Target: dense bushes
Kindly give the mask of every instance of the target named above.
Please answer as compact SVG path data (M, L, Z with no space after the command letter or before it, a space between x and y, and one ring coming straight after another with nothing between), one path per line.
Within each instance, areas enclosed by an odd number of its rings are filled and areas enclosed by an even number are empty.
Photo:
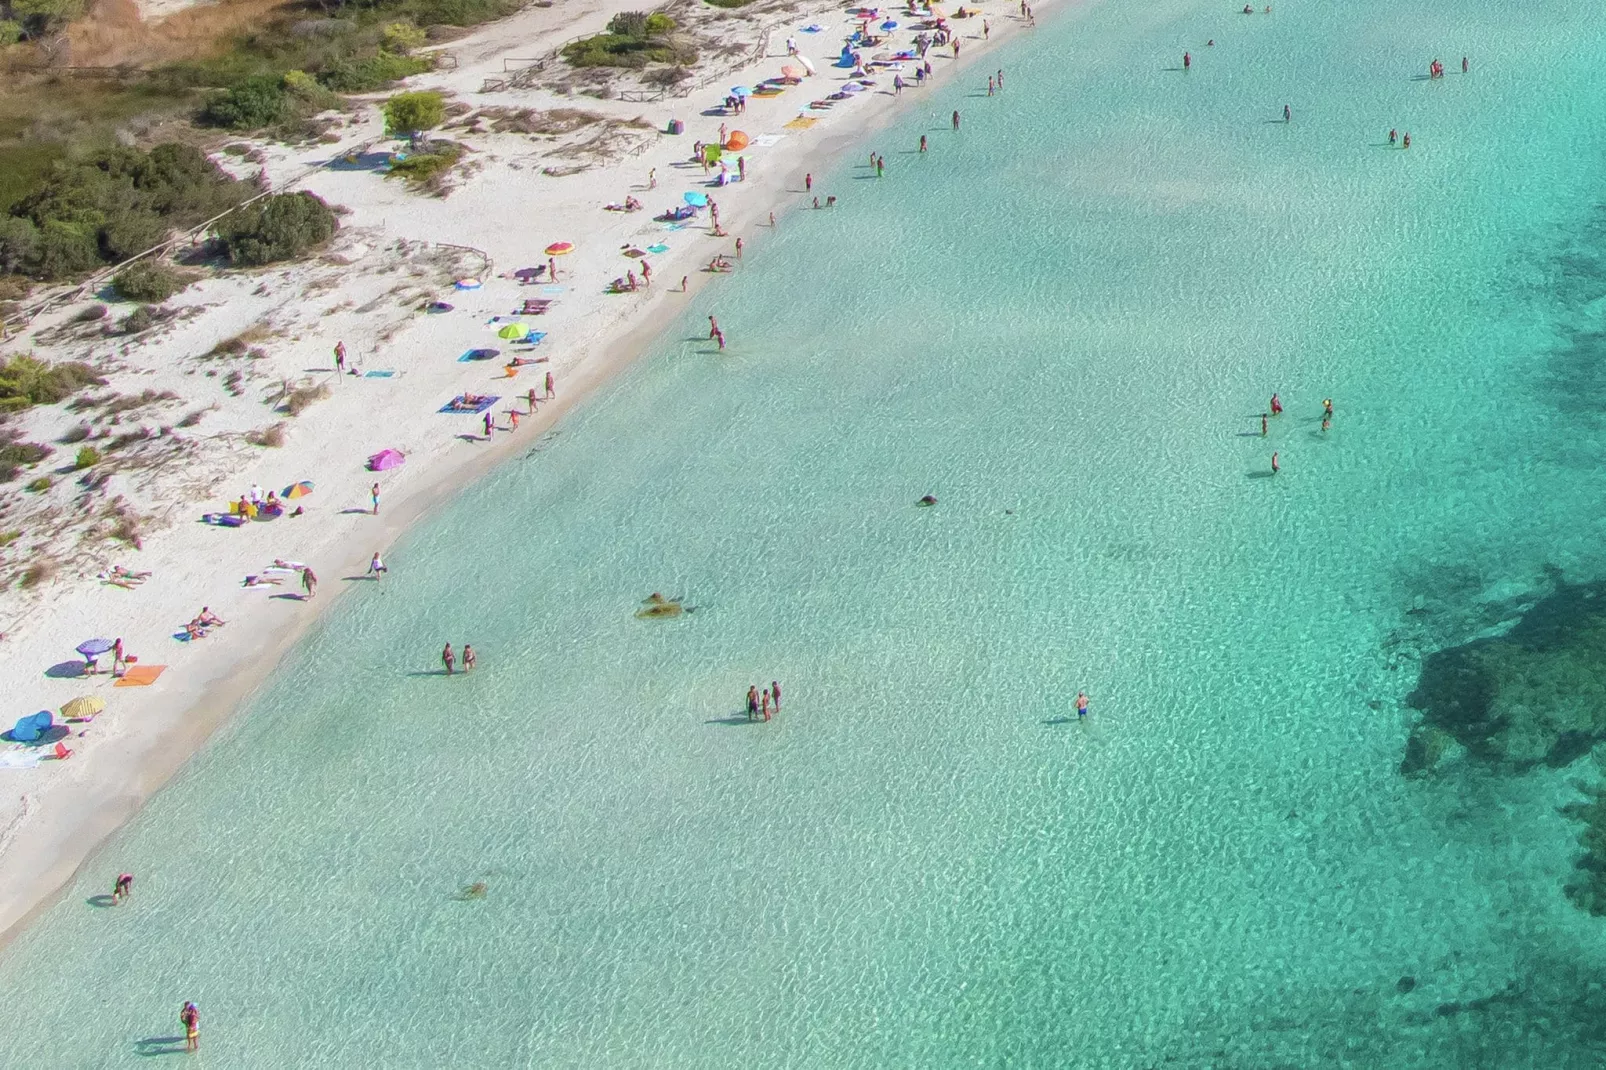
M432 140L425 146L392 163L388 177L399 177L407 181L412 187L444 196L448 189L447 176L463 154L462 145L448 140Z
M162 262L148 258L129 265L121 270L112 280L112 284L120 296L128 300L150 303L159 303L181 291L189 285L192 278Z
M219 222L215 232L223 244L231 262L239 266L254 266L298 257L326 243L339 227L334 213L323 200L308 192L274 194L231 214Z
M613 66L641 69L653 61L681 65L695 63L697 51L670 38L676 27L674 21L664 13L621 12L608 23L608 32L571 43L563 49L563 56L574 66Z
M82 159L54 163L43 187L20 200L0 222L0 268L48 280L70 277L121 260L159 243L172 229L194 225L246 198L250 187L225 175L199 150L187 145L161 144L146 153L133 148L113 147Z
M0 0L0 44L14 43L19 37L39 38L62 28L69 22L83 14L87 6L86 0Z
M364 93L382 89L399 80L431 69L432 62L419 58L382 51L362 59L337 61L319 77L330 90L346 93Z
M280 77L262 75L245 78L229 89L213 94L207 101L200 114L200 121L208 125L242 131L278 128L340 105L339 97L306 72L294 68Z

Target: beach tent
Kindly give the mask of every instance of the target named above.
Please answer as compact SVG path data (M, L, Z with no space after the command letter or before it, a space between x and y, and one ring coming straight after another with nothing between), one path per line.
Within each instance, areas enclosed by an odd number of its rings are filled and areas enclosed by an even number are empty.
M684 201L689 205L696 207L705 207L708 203L708 198L706 194L695 191L688 191L683 196Z
M368 461L368 469L375 471L385 471L402 465L405 461L405 456L399 451L391 448L387 448L371 456Z
M11 731L12 739L19 742L37 742L53 725L53 715L47 710L20 718Z

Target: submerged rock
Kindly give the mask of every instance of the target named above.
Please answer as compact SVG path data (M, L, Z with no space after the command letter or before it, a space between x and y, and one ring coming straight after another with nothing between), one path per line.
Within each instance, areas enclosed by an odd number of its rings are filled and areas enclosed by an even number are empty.
M1424 656L1417 685L1406 701L1424 713L1423 721L1411 734L1400 769L1406 776L1431 771L1449 747L1439 732L1463 746L1475 761L1517 773L1544 763L1560 768L1583 756L1606 737L1606 583L1574 585L1559 583L1555 591L1530 607L1505 635L1477 639Z

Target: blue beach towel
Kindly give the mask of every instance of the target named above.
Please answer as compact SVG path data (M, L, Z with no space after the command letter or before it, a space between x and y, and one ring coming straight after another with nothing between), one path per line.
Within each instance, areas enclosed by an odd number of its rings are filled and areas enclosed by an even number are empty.
M441 413L450 414L481 414L491 407L500 400L499 396L491 396L482 398L474 408L457 407L461 399L460 395L437 411Z
M392 378L397 374L392 370L371 370L364 373L363 377L373 379Z

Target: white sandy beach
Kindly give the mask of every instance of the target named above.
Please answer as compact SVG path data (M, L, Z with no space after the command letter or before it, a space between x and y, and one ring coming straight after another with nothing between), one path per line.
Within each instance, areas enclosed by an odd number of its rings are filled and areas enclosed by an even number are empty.
M62 327L89 302L76 302L33 323L2 352L85 360L103 369L110 385L91 394L151 392L149 401L113 417L41 406L14 421L25 439L52 443L80 422L113 434L144 426L153 438L133 444L94 509L120 497L140 517L142 548L84 539L81 503L91 499L64 473L48 494L56 519L48 523L13 510L4 527L23 529L15 549L52 553L62 561L58 577L0 601L6 631L0 650L18 690L5 725L34 710L56 710L77 695L101 695L109 707L91 723L70 724L71 758L0 770L0 934L12 935L273 670L285 650L350 585L362 579L370 554L385 551L408 525L496 463L556 432L565 411L637 356L685 304L679 283L720 285L702 269L716 252L734 257L733 238L743 237L748 258L761 253L772 211L781 227L800 204L805 171L816 174L815 194L849 195L821 181L839 150L861 143L900 107L923 108L931 90L907 89L899 99L881 74L876 89L823 111L807 111L848 73L830 65L855 20L843 7L786 14L759 60L703 58L695 77L718 73L711 83L685 97L646 103L567 96L543 88L479 92L486 78L505 78L504 59L545 55L563 40L602 29L621 0L585 0L529 10L447 45L457 67L410 79L408 88L439 88L473 108L585 109L617 122L591 124L611 140L591 149L517 133L444 131L472 148L469 168L444 200L411 192L367 166L315 170L294 185L344 207L343 229L322 260L206 279L167 303L181 315L135 339L111 340ZM91 637L121 638L143 666L168 666L149 687L115 687L102 657L102 672L82 679L45 673ZM254 484L280 491L298 479L316 483L304 515L232 529L200 523ZM338 129L340 144L262 148L274 187L383 133L376 107L367 107ZM931 49L936 84L1023 29L1015 4L989 0L990 40L982 41L982 17L952 22L964 43L960 65L947 47ZM754 98L740 117L701 113L719 105L729 86L753 84L778 75L789 35L818 68L818 76L769 99ZM716 142L721 122L754 140L745 152L749 179L723 189L707 190L702 169L689 163L693 141ZM547 336L515 379L504 378L506 350L490 318L507 316L527 297L554 301L547 314L523 320ZM713 237L705 212L683 231L652 221L689 189L717 199L727 237ZM321 581L309 602L287 596L298 578L284 573L282 585L248 590L241 581L280 558L310 564ZM464 390L502 397L493 408L501 430L484 442L478 416L440 414ZM650 288L635 293L605 294L606 285L638 262L620 254L657 244ZM511 277L516 269L545 263L544 246L569 241L576 251L562 258L558 292ZM277 415L266 400L283 386L328 386L330 394L297 416ZM551 369L557 399L510 431L508 411ZM173 637L205 605L229 624L193 643ZM731 40L759 41L771 14L730 13ZM152 576L132 590L94 578L114 562ZM249 445L244 435L283 420L287 438L280 449ZM246 334L263 355L209 358L220 342ZM386 447L406 454L406 465L376 475L365 458ZM340 340L362 376L335 376L331 347ZM626 215L601 209L632 194L646 209ZM461 362L457 355L486 346L504 350L493 360ZM455 290L452 282L494 265L476 290ZM21 481L69 461L76 446L60 446L51 461ZM898 47L913 38L907 11L892 39ZM383 497L377 517L369 512L369 488L377 480ZM686 122L685 134L661 134L672 117ZM424 314L429 300L455 306L445 314ZM585 168L561 172L560 149ZM188 428L179 426L185 414L206 411ZM802 112L819 121L788 126Z

